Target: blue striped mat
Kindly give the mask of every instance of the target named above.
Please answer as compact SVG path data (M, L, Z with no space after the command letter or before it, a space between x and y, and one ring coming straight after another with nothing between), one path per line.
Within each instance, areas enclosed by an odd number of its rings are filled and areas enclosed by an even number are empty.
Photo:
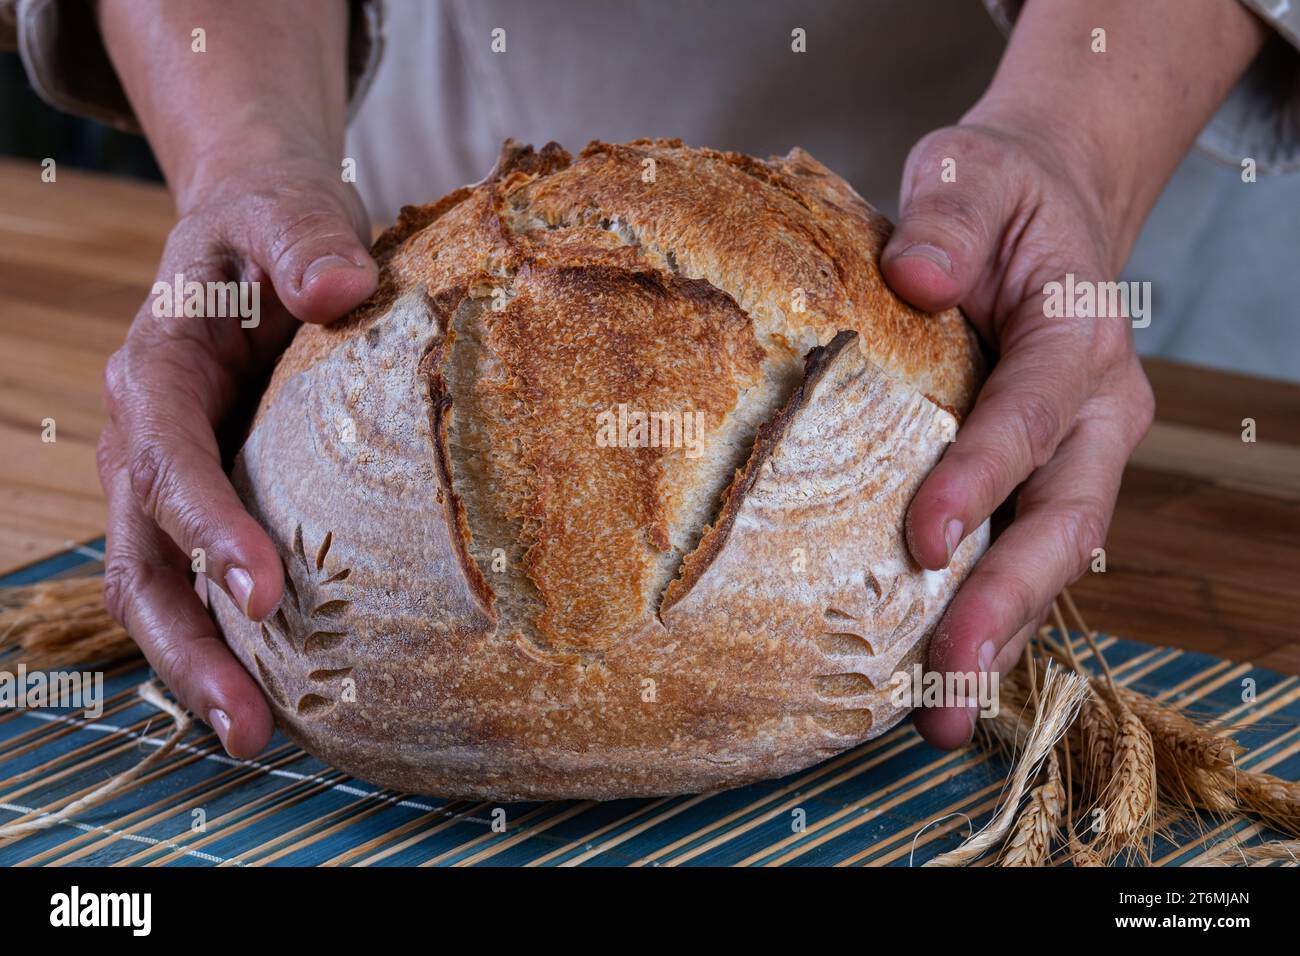
M917 864L959 843L970 822L980 826L993 810L1008 768L1002 759L972 748L949 754L926 745L907 722L877 739L792 777L719 793L646 800L493 804L404 795L352 779L307 755L279 735L255 763L230 759L207 727L196 726L169 759L110 802L47 830L0 847L0 865L505 865L678 866L757 865L836 866ZM135 763L167 737L171 720L137 698L133 689L150 674L145 666L127 664L105 674L105 712L95 721L61 710L0 712L0 823L64 806ZM1185 704L1188 711L1228 723L1249 752L1241 764L1291 780L1300 778L1300 679L1204 655L1106 636L1101 644L1118 680L1148 694ZM1248 819L1206 820L1158 838L1153 859L1162 866L1188 863L1228 836L1247 842L1278 837ZM0 579L2 586L100 570L100 539ZM1255 682L1254 701L1242 704L1243 680ZM505 812L504 833L492 825Z

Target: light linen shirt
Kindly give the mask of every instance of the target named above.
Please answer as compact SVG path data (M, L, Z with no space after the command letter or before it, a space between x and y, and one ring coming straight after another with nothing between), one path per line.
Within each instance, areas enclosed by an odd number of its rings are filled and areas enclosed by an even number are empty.
M874 205L896 218L898 186L907 151L926 131L956 122L988 84L1019 6L1018 0L985 0L991 17L973 0L614 0L351 0L349 156L357 161L357 184L374 221L391 222L401 205L428 202L487 173L506 137L537 144L555 140L575 152L591 139L618 141L654 135L764 156L802 146L849 181ZM1300 26L1300 4L1285 0L1240 0L1273 27L1277 34L1201 136L1200 147L1180 165L1148 221L1122 278L1153 283L1151 325L1134 331L1140 352L1300 381ZM68 22L78 8L60 0L0 0L0 43L16 37L36 90L55 104L131 129L132 117L93 30ZM1258 181L1244 183L1240 163L1248 156L1258 164ZM802 31L805 52L795 52L795 31Z
M987 86L1003 49L1003 36L980 6L967 0L824 0L815 4L754 0L741 4L670 0L631 3L451 0L438 4L388 3L384 52L370 92L350 129L348 152L358 160L359 188L375 218L388 222L403 203L427 201L485 174L507 136L539 145L553 139L575 152L591 139L621 141L642 136L677 136L689 143L767 156L799 144L847 179L869 201L895 218L900 177L909 148L928 130L955 122ZM1140 352L1300 381L1300 184L1285 70L1295 51L1275 48L1265 56L1283 60L1248 77L1207 131L1207 148L1232 166L1195 151L1181 164L1147 223L1122 278L1151 282L1151 325L1133 332ZM1256 182L1243 183L1238 148L1250 148L1262 170ZM792 50L794 30L803 29L807 52Z

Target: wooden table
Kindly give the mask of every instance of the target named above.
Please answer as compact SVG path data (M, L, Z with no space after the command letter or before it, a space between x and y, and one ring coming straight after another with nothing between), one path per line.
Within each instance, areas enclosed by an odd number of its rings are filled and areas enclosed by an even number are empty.
M1157 360L1144 362L1158 398L1157 422L1129 465L1107 544L1107 572L1087 575L1072 590L1091 626L1134 638L1219 654L1300 675L1300 387ZM173 214L169 197L158 187L60 169L56 183L42 184L36 165L0 160L0 449L0 573L102 534L106 514L94 467L94 446L103 418L99 390L105 360L118 345L150 285ZM1241 440L1242 418L1255 418L1259 441L1250 445ZM42 419L56 420L57 442L41 442Z

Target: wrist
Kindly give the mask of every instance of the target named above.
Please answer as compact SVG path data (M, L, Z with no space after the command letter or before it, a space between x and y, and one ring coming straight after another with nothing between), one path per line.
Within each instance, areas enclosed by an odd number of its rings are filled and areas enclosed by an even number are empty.
M157 156L182 212L194 205L205 187L285 157L313 157L333 165L341 158L346 127L348 6L343 0L322 3L318 0L230 0L216 5L207 0L98 0L96 10L105 46L135 114ZM203 24L204 45L195 47L190 36L196 22Z
M1142 225L1168 179L1201 130L1263 44L1268 31L1241 3L1218 0L1179 0L1178 16L1171 16L1164 3L1135 4L1128 0L1066 0L1054 3L1026 2L989 90L968 116L966 122L1009 123L1030 141L1045 140L1082 193L1095 199L1110 248L1109 262L1115 271L1122 267Z
M267 170L279 167L317 168L338 171L340 158L337 149L319 141L306 130L295 130L281 123L258 123L248 126L240 125L204 130L203 135L188 141L174 151L164 167L174 199L178 215L185 215L230 181L247 182L264 176Z

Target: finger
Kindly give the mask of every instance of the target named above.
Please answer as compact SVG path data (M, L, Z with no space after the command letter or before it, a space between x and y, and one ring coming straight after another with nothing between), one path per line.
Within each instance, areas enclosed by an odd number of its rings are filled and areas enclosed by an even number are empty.
M113 617L124 626L154 669L184 706L207 721L218 735L228 753L238 758L249 759L264 749L273 731L272 717L259 688L222 641L194 591L186 571L186 558L140 510L129 487L129 480L110 427L100 445L100 474L109 501L111 518L107 539L105 573L105 603Z
M1033 475L1019 494L1016 518L976 566L949 606L931 642L928 667L942 673L999 672L1019 655L1019 647L1042 619L1042 612L1066 585L1086 569L1095 548L1103 546L1123 468L1130 450L1125 428L1106 418L1083 418L1053 460ZM918 717L918 728L927 738L945 747L969 738L974 719L966 707L932 707Z
M943 569L964 537L979 525L1036 469L1051 458L1087 397L1091 386L1088 368L1080 359L1088 326L1059 323L1040 326L1012 341L980 393L975 406L945 454L923 482L909 506L905 527L910 550L919 564L930 570Z
M292 315L304 322L321 323L333 321L362 303L377 287L378 270L364 240L364 216L356 224L342 203L326 194L286 191L264 199L246 241L254 261L269 277L280 301Z
M206 378L196 365L207 360L191 341L135 331L126 346L111 358L106 379L106 398L124 458L123 468L137 504L191 559L201 553L205 571L251 619L261 620L273 612L281 597L284 575L278 551L262 527L248 514L226 476L211 422L219 413Z
M914 725L923 738L932 745L946 750L955 749L968 743L981 716L980 706L927 707L918 709L914 715ZM986 673L1007 674L1016 666L1026 646L1046 615L1048 609L1043 609L1031 617L1031 622L1022 627L995 656L990 667L982 669Z
M995 254L1003 225L1011 218L1010 206L1015 202L1008 182L987 138L959 129L948 129L922 139L909 155L904 173L899 222L882 252L881 267L886 281L898 295L924 311L939 311L957 305L969 296Z

